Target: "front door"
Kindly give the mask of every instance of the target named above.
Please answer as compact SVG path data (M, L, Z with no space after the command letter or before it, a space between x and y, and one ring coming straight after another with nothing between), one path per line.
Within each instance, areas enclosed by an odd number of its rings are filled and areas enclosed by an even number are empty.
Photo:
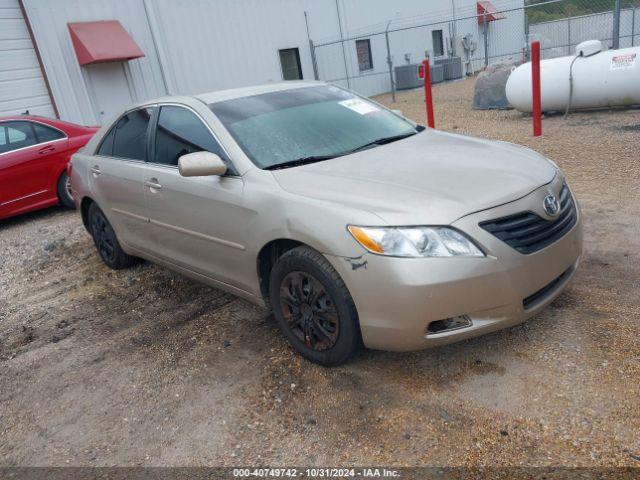
M97 120L99 124L103 124L135 101L134 92L129 78L128 77L126 64L122 62L108 62L88 65L84 67L85 71L85 77Z
M145 182L145 195L154 238L151 248L152 253L171 263L244 290L248 289L240 267L245 261L246 227L252 214L243 208L243 178L234 175L198 177L182 177L179 173L177 167L179 157L185 154L200 151L209 151L228 161L221 147L201 118L188 108L179 106L162 106L159 113L150 162L147 167Z

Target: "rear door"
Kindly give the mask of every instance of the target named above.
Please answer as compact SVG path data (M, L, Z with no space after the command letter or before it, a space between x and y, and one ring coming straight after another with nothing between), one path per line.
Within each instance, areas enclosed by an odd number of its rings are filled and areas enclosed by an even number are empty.
M210 129L196 113L187 107L175 105L160 106L155 133L152 137L152 153L147 169L144 189L154 238L152 244L153 253L172 263L242 289L247 289L242 280L241 267L245 261L246 228L252 215L243 208L243 180L230 170L226 176L183 177L179 174L177 166L179 157L185 154L200 151L209 151L218 155L232 167L225 153Z
M4 214L15 213L40 204L55 202L57 194L55 180L52 182L52 174L60 156L65 154L68 140L64 132L26 120L0 122L0 192L0 212Z
M145 172L147 149L147 138L153 113L155 107L147 107L134 110L122 116L115 124L104 138L90 161L91 189L99 206L105 213L115 230L120 241L135 248L143 248L148 240L149 228L145 205L143 182Z

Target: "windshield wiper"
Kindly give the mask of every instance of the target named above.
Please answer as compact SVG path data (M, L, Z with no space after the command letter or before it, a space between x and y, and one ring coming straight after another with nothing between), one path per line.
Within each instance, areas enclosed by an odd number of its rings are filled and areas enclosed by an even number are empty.
M264 167L265 170L272 170L283 169L298 166L314 163L335 158L342 155L339 154L335 155L320 155L304 157L280 163Z
M418 133L417 131L407 133L393 136L380 138L351 150L331 155L317 155L300 158L264 167L265 170L273 170L289 168L309 164L331 159L347 155L378 145L382 145L394 142L414 135Z
M382 145L394 142L414 135L418 133L417 131L407 133L388 137L383 137L370 142L360 146L348 152L349 153L353 153L375 146Z

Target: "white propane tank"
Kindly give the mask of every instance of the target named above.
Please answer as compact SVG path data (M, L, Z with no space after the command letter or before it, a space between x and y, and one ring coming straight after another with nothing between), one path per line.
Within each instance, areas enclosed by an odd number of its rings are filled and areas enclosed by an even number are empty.
M571 95L571 109L580 109L636 105L640 104L640 47L603 51L600 41L588 41L576 46L576 56L569 56L541 61L541 98L543 111L566 111ZM531 62L519 66L513 70L506 84L506 96L511 105L516 109L523 112L532 112L532 95ZM573 91L571 92L570 72L572 72Z

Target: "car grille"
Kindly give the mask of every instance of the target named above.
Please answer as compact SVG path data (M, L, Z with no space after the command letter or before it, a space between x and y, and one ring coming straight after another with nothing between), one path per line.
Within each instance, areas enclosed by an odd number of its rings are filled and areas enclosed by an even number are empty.
M552 220L547 220L532 212L523 212L494 220L479 223L480 227L492 234L522 254L530 254L538 251L557 241L570 231L577 222L577 211L569 189L566 184L561 188L560 199L560 212L558 217Z
M523 306L526 311L543 301L556 290L556 287L563 282L566 278L570 276L574 270L575 267L572 266L544 287L533 294L523 299Z

